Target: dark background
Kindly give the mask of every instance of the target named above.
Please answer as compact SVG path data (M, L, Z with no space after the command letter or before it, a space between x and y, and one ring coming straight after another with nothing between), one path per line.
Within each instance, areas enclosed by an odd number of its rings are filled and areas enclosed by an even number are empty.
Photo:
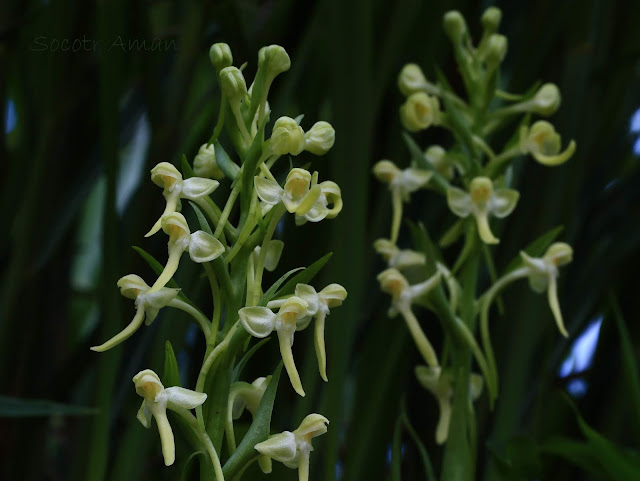
M460 85L441 21L443 12L456 7L466 16L474 39L480 38L479 15L493 2L345 1L293 2L100 1L58 0L27 2L4 0L0 6L0 136L0 196L2 203L0 330L0 391L1 395L99 408L97 415L0 419L0 479L40 480L177 479L189 452L179 443L177 465L163 468L156 433L145 431L134 418L139 402L130 379L140 368L162 369L165 339L170 339L179 355L185 387L193 386L202 349L179 316L168 312L119 348L99 356L87 348L117 331L134 313L129 301L121 298L114 282L125 273L152 274L130 245L140 245L160 259L166 254L163 238L142 238L162 210L160 190L149 181L148 170L160 161L178 163L183 152L191 160L213 129L219 103L214 71L207 58L210 44L224 41L231 46L236 66L247 61L247 79L255 73L257 49L272 42L285 46L292 59L292 70L276 80L270 101L274 116L305 114L306 129L319 119L331 121L337 132L335 149L312 164L322 179L332 179L341 185L345 207L338 219L301 228L285 227L286 253L279 271L308 264L330 250L335 252L319 283L339 282L349 290L349 300L327 320L329 385L319 382L310 336L300 336L295 348L308 397L300 400L284 382L279 389L272 431L294 428L307 412L319 411L332 421L328 434L316 440L310 479L384 479L388 474L388 450L402 397L406 394L409 415L437 469L441 451L432 440L438 407L428 393L419 389L411 373L418 357L399 319L386 319L388 298L380 294L374 275L382 268L370 245L386 234L390 217L388 192L370 176L371 165L382 157L409 164L396 111L402 100L394 82L405 62L418 62L432 80L437 64L459 89ZM485 479L625 479L625 464L638 462L623 447L637 447L640 436L640 391L636 374L638 351L637 309L640 229L640 131L630 132L632 115L640 108L640 2L576 1L497 2L504 11L502 31L510 39L500 87L511 92L524 92L537 80L557 82L563 94L562 106L552 121L565 140L577 140L577 154L563 166L549 170L524 157L517 162L521 200L515 213L505 222L496 256L502 269L522 247L556 225L566 226L560 238L574 246L574 262L561 273L560 297L571 338L564 341L556 331L544 297L533 294L523 282L505 297L506 316L491 323L500 369L502 395L493 414L482 400L479 407L479 471L488 473ZM576 339L593 320L603 319L594 362L569 375L583 387L569 390L586 421L614 444L599 444L579 429L575 415L562 396L570 382L557 376ZM406 214L441 234L449 218L441 198L421 191ZM403 475L418 480L422 469L414 443L404 438ZM421 145L452 143L451 136L435 128L415 136ZM197 273L183 268L178 275L194 294L201 288ZM431 339L441 335L436 320L421 314ZM613 312L616 299L629 331L626 335ZM260 354L270 366L277 360L273 345ZM405 232L400 245L411 245Z

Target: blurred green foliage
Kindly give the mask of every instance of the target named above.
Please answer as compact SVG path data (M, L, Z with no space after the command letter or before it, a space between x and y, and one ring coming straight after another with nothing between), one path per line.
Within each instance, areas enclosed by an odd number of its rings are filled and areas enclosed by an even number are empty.
M195 344L189 327L177 313L167 312L123 346L98 357L87 348L117 331L133 314L129 304L122 303L115 282L130 271L151 276L150 268L129 246L139 245L157 257L165 255L163 240L140 240L163 207L159 191L150 185L148 170L159 161L178 163L183 152L190 160L211 132L218 107L217 87L207 53L212 42L227 42L254 73L258 48L275 42L291 54L293 69L274 84L273 114L330 120L338 133L333 151L313 166L342 186L344 210L335 221L295 229L287 223L286 270L308 264L329 249L335 253L320 277L347 287L349 301L327 320L328 385L319 383L311 343L295 343L296 359L306 359L301 372L308 396L300 400L286 384L278 389L272 422L273 430L293 429L307 412L318 411L332 420L328 434L316 442L310 479L424 479L426 452L438 473L440 451L432 437L438 409L429 394L419 389L411 373L418 356L402 324L386 318L387 299L379 293L373 274L380 270L370 244L385 233L389 215L387 192L370 176L370 165L384 156L408 165L397 112L401 100L394 79L405 62L418 62L432 79L439 64L450 78L456 78L450 48L441 29L442 14L453 7L463 12L477 36L479 15L492 2L400 0L396 2L323 0L315 2L151 1L5 0L0 6L0 143L0 190L5 233L0 239L0 394L9 398L48 400L38 417L14 419L0 403L0 479L77 480L196 479L184 440L178 444L178 465L163 467L157 439L134 419L139 402L130 379L145 366L162 373L166 339L173 345L184 386L193 386L196 374L189 358L201 358L204 346ZM640 344L637 299L637 273L640 268L640 171L629 120L640 105L640 3L623 1L504 2L503 32L510 38L501 89L518 93L537 80L557 82L563 94L563 106L553 120L559 132L579 143L576 157L549 175L547 169L524 159L515 169L522 196L516 213L507 220L496 258L508 262L521 247L556 225L565 225L563 239L574 246L575 260L561 276L560 293L571 340L560 339L545 305L523 285L503 296L506 316L491 323L502 386L495 412L479 407L480 469L484 479L640 479L636 449L640 440L640 392L637 374ZM563 380L557 375L575 337L600 316L603 322L593 364ZM429 192L416 196L407 217L440 226L447 212L434 208ZM192 271L179 271L180 284L193 299L207 287ZM587 389L573 400L581 418L563 398L567 385L577 380ZM437 129L419 135L420 144L452 142ZM275 465L270 479L294 479L295 472ZM79 405L97 409L97 414L67 418ZM261 349L255 356L272 369L277 359ZM436 319L424 319L427 332L438 329ZM251 468L246 479L262 479L258 470ZM406 414L400 406L406 393Z

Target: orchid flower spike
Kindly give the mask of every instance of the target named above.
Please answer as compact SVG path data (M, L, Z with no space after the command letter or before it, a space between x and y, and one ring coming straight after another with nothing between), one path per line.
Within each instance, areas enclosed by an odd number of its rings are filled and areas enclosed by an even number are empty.
M299 283L295 289L295 296L301 299L307 303L305 317L298 321L297 330L305 329L310 323L313 318L315 318L315 324L314 341L319 370L321 376L324 381L328 382L326 371L326 354L324 333L324 329L326 316L330 314L330 309L341 305L347 296L347 290L342 286L335 283L327 286L318 293L311 285ZM268 303L268 308L274 308L282 306L287 300L276 300Z
M283 203L288 212L303 216L309 212L314 206L321 194L322 188L318 185L311 186L312 175L306 170L298 168L294 168L289 172L283 189L278 183L273 180L258 176L254 177L254 182L258 197L266 204L274 206L278 204Z
M240 320L244 328L254 337L263 338L268 337L275 329L278 336L282 358L294 390L301 396L305 395L293 357L292 350L295 330L299 330L298 325L307 315L308 304L303 300L295 296L287 299L281 306L277 314L267 307L258 306L241 308L238 313Z
M423 92L416 92L408 96L405 102L400 108L400 119L403 126L410 132L415 132L426 129L432 125L438 125L440 122L440 107L438 98Z
M256 445L255 449L262 454L282 463L286 466L293 469L298 469L299 473L299 481L308 481L309 477L309 464L310 452L313 451L312 439L327 432L327 426L330 420L319 414L310 414L305 418L297 429L292 432L286 431L272 436L265 441Z
M166 414L167 408L177 412L193 409L203 404L207 398L207 394L197 392L177 386L165 389L158 376L154 371L147 369L138 373L133 379L136 391L144 399L136 417L146 429L151 427L151 417L155 418L160 436L165 466L171 466L175 460L175 446L173 433Z
M492 180L486 177L476 177L471 182L468 193L458 187L451 187L447 189L447 202L453 213L460 217L465 218L472 214L475 218L479 235L483 242L490 244L496 244L500 242L491 231L488 218L490 214L499 218L503 218L509 215L515 207L519 198L519 194L516 190L503 188L494 190Z
M98 346L91 347L91 350L98 352L103 352L112 348L121 343L133 335L145 320L146 325L150 325L156 318L160 309L170 304L177 296L179 289L173 289L164 287L154 292L149 292L150 288L141 277L134 274L123 276L117 283L123 296L135 300L136 313L133 319L125 329L104 343Z
M391 241L395 243L398 237L402 215L402 202L408 202L410 194L427 185L433 174L434 173L428 171L414 168L400 169L392 162L388 160L382 160L374 165L373 170L374 175L382 182L388 184L392 194L393 215L391 235Z
M559 304L557 293L557 278L559 275L558 267L567 264L572 261L573 253L573 249L568 244L559 242L551 245L541 258L534 258L528 255L523 251L520 252L521 257L528 272L528 277L531 288L537 293L541 293L547 290L548 301L558 328L561 333L564 337L568 337L568 333L564 325L563 319Z
M413 301L427 294L439 284L441 280L442 274L439 270L431 277L421 283L411 286L405 277L396 268L390 268L380 273L377 278L383 291L389 293L392 297L392 305L389 311L389 316L394 317L398 312L403 316L416 345L419 351L429 366L438 366L439 364L435 351L419 324L411 308Z
M378 254L380 254L387 263L389 268L395 268L399 270L410 268L416 266L426 265L426 256L422 253L407 249L402 250L398 248L396 244L387 239L377 239L374 243L374 248Z
M341 211L343 206L340 187L334 182L330 181L325 181L318 184L318 173L314 172L311 179L311 191L317 186L320 188L320 194L309 211L302 215L296 214L295 219L296 225L302 225L308 221L313 222L318 222L326 218L329 219L335 218Z
M180 172L171 164L166 162L162 162L155 166L151 171L151 178L154 183L164 189L163 194L166 200L166 205L163 215L172 213L178 210L178 203L181 198L193 201L198 203L206 196L212 193L219 185L219 181L197 177L193 177L185 180L184 181ZM144 237L148 237L160 231L162 215L150 230ZM215 152L214 155L214 162L215 164ZM209 151L206 155L210 155Z
M523 126L520 131L520 138L519 143L520 151L524 154L530 153L538 163L548 166L555 166L560 165L567 161L574 154L576 147L576 142L572 140L564 151L560 153L561 145L561 137L555 130L552 124L546 121L537 121L529 128Z
M251 384L244 382L236 382L232 384L230 389L227 407L226 432L226 436L230 454L234 453L236 449L235 435L233 427L233 420L240 418L245 409L250 412L252 418L255 416L262 399L272 377L259 377ZM270 464L270 460L265 459L260 463Z
M453 393L451 378L439 367L417 366L415 370L416 377L421 385L427 390L432 393L437 400L439 405L440 414L435 436L437 444L443 444L447 440L452 411L451 400ZM470 378L469 393L470 399L473 401L480 397L483 387L483 378L477 374L471 374Z
M179 213L171 213L162 216L161 221L161 225L164 232L169 235L168 250L168 261L163 271L151 288L151 291L155 291L165 286L175 273L178 267L180 259L184 251L188 251L192 260L197 263L202 263L212 261L221 255L225 249L223 245L215 238L211 235L201 230L191 233L188 225L183 215Z

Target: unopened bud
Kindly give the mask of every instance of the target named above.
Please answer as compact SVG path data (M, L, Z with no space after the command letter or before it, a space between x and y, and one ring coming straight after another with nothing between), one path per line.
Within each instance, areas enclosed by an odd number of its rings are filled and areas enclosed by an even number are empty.
M502 17L502 13L500 9L495 7L490 7L483 13L481 21L486 33L493 33L497 31L499 27Z
M530 110L540 115L549 116L556 112L559 107L561 100L560 92L557 86L552 83L546 83L539 89L532 101L533 108Z
M228 44L224 43L217 43L211 46L209 53L210 61L218 73L223 69L232 65L233 61L232 53Z
M238 101L244 97L247 93L246 83L242 73L238 68L230 66L232 67L226 67L220 71L219 78L220 87L225 96L231 101Z
M404 104L400 108L400 116L403 126L408 130L413 132L425 129L439 121L439 103L438 99L423 92L418 92L409 96Z
M295 120L289 117L280 117L275 123L270 141L272 152L277 155L283 155L290 154L295 156L301 153L304 149L306 144L305 135L303 129L297 124Z
M204 144L200 147L199 151L194 160L194 174L198 177L217 179L221 179L225 176L216 162L215 149L213 144L210 145Z
M444 16L444 29L454 44L458 44L462 42L463 37L467 31L467 26L465 21L463 17L459 11L454 10L447 12Z
M398 87L403 95L408 96L423 89L427 81L420 67L417 64L411 63L405 65L401 71L398 78Z
M278 45L272 45L261 48L258 54L258 64L260 69L266 69L265 72L268 78L273 79L279 74L289 70L291 65L290 57L289 56L284 48Z
M324 121L319 121L314 124L309 131L305 133L305 150L317 155L324 155L333 147L335 140L335 131L332 125Z
M498 34L492 34L489 38L487 46L486 60L487 68L490 70L495 70L503 60L506 55L507 49L507 40L505 36Z

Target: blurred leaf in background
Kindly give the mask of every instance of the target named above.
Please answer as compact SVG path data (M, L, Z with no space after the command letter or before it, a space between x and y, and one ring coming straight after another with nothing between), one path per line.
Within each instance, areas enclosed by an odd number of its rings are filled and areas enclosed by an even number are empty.
M335 149L319 164L320 178L330 177L343 187L344 211L326 228L307 224L290 235L304 249L290 249L286 270L306 265L326 251L335 252L321 279L339 282L350 292L349 301L327 320L328 386L318 382L312 344L301 342L294 347L308 396L298 400L290 388L279 389L274 408L273 429L297 425L306 412L318 411L332 420L328 434L316 442L311 480L390 478L395 421L407 418L399 437L402 479L424 479L426 451L437 473L440 452L432 436L438 407L409 374L417 356L402 325L386 319L386 300L378 292L373 273L379 271L371 245L384 231L389 213L385 193L369 173L374 162L385 157L407 165L411 156L402 139L395 77L406 62L417 62L432 79L439 64L450 79L457 77L441 24L443 12L454 7L476 20L491 2L400 0L396 2L322 0L315 2L197 1L81 2L77 0L6 1L0 5L0 192L5 236L0 237L0 395L13 399L32 399L96 409L95 415L0 419L0 478L32 480L176 479L183 467L165 468L152 439L134 420L138 402L130 378L145 365L162 372L166 340L171 341L184 385L193 385L196 376L188 360L205 352L178 313L164 313L134 341L98 358L87 348L116 331L130 318L114 282L129 272L154 273L129 246L136 245L160 213L159 192L149 184L148 169L163 160L179 165L182 154L192 161L200 144L210 136L218 106L217 87L207 53L212 42L227 42L250 73L257 67L253 53L265 44L282 44L293 57L292 72L274 85L273 115L297 116L300 112L330 121L337 131ZM499 259L512 259L521 247L557 225L565 225L564 240L574 245L574 263L562 274L560 291L571 339L559 340L544 306L523 285L504 296L505 317L494 324L494 342L503 387L495 411L479 408L479 439L488 440L477 461L485 479L630 479L638 458L624 449L640 445L637 368L640 345L637 299L640 226L640 4L634 1L499 2L509 46L501 89L518 93L536 80L556 82L563 93L561 113L553 120L557 129L580 146L574 158L551 176L534 162L521 162L514 171L523 199L501 235ZM434 209L429 192L416 196L409 218L438 226L446 212ZM568 359L578 366L575 349L583 333L590 333L591 362L578 369L563 368ZM207 287L186 269L178 273L180 285L193 300ZM419 145L452 142L438 131L424 133ZM141 247L156 257L165 254L162 241L147 239ZM296 473L276 466L271 479L294 479ZM560 393L568 391L582 417L577 418ZM257 469L250 469L246 479L263 479ZM414 442L407 425L414 427L422 444ZM255 356L275 364L262 349ZM403 392L407 395L406 413L400 409ZM613 291L617 300L615 311L608 297ZM186 442L177 447L187 460ZM480 23L468 22L477 36ZM194 469L185 479L199 479ZM425 320L427 330L438 324Z

